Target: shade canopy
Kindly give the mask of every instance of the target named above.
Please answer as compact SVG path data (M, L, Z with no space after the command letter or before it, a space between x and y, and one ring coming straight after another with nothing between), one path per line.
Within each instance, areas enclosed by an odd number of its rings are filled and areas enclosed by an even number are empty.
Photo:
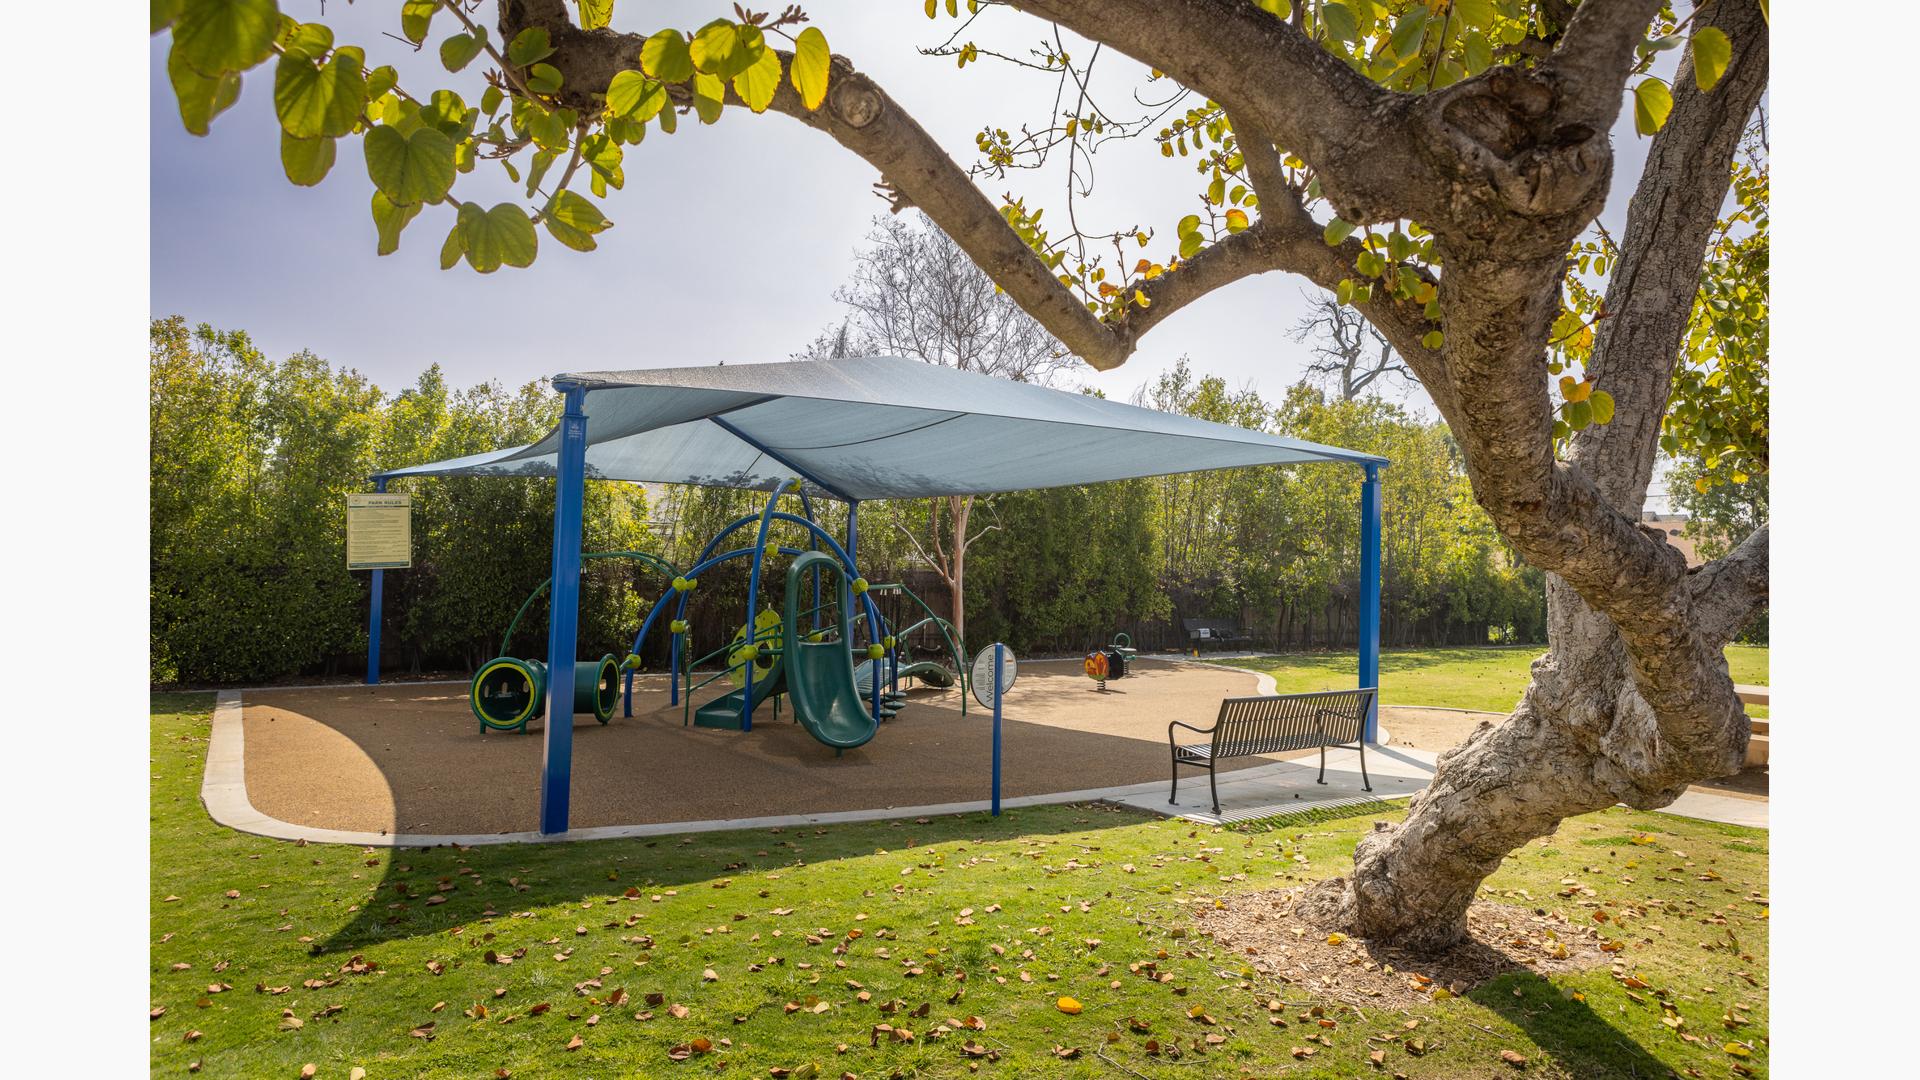
M797 477L818 493L851 501L977 494L1083 484L1210 469L1320 461L1386 464L1382 457L901 358L879 356L797 362L593 372L557 376L556 385L576 384L586 389L586 474L591 478L770 490ZM537 443L385 472L383 478L438 475L554 476L558 428Z

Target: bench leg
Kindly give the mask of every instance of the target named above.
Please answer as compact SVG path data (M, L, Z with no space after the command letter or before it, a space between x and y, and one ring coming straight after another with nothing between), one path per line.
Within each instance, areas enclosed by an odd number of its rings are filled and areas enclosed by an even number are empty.
M1324 777L1326 761L1326 748L1324 742L1319 746L1320 760L1320 766L1319 775L1316 782L1323 785L1326 783Z
M1363 789L1368 792L1371 792L1370 778L1368 776L1365 763L1364 748L1364 738L1359 741L1358 746L1360 765L1363 778Z
M1169 805L1177 805L1177 796L1178 770L1179 764L1177 758L1173 758L1171 767L1172 779L1170 790Z
M1216 816L1220 815L1221 811L1217 793L1216 773L1214 762L1210 759L1208 763L1210 791L1212 796L1213 810Z

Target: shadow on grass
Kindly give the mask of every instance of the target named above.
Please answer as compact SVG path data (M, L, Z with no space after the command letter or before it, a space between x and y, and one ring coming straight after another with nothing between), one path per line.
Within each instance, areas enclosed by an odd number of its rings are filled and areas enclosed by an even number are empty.
M647 910L649 896L669 890L708 889L730 877L872 856L878 851L959 842L997 842L1028 837L1074 834L1136 824L1139 816L1127 809L1105 805L1079 804L1006 810L998 820L981 812L901 821L757 829L652 838L456 847L398 848L380 854L382 875L373 895L347 923L310 947L314 955L347 954L399 939L439 933L489 918L503 924L519 912L568 904L583 924L624 923L633 912ZM718 892L732 906L759 904L759 900ZM631 926L635 935L649 932L643 920Z
M1465 995L1468 999L1495 1012L1523 1031L1534 1044L1553 1057L1568 1075L1584 1078L1619 1078L1629 1080L1671 1075L1671 1068L1596 1013L1586 1002L1565 995L1551 983L1530 971L1512 971L1490 980Z

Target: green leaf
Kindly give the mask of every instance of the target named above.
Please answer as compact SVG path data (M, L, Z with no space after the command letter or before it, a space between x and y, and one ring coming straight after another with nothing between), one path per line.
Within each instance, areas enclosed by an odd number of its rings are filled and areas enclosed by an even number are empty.
M1196 214L1191 214L1181 218L1176 227L1176 236L1183 238L1190 234L1196 233L1200 224L1200 217Z
M274 0L197 0L186 6L174 24L172 48L180 53L183 62L202 75L217 76L229 71L240 71L257 65L271 53L279 27L279 14Z
M1422 339L1422 346L1430 350L1438 350L1444 343L1444 335L1438 329L1425 334Z
M580 146L583 161L593 170L597 177L617 188L624 187L624 175L622 170L623 152L618 142L610 134L598 133L581 141Z
M797 38L789 76L796 91L800 93L804 104L808 110L816 109L824 100L828 88L831 57L825 36L818 28L808 27L801 32Z
M570 190L562 190L543 212L543 221L550 235L566 246L581 251L593 251L597 246L594 235L609 228L611 224L594 204L584 197Z
M1395 56L1404 61L1418 54L1425 36L1429 12L1425 6L1416 4L1409 7L1396 22L1389 38L1389 47Z
M1196 230L1181 235L1179 241L1179 254L1182 259L1189 259L1197 255L1204 243L1204 237Z
M1236 234L1248 228L1250 224L1248 216L1244 210L1237 208L1233 208L1226 211L1225 222L1227 231L1231 234Z
M150 0L150 25L152 34L157 34L173 22L179 15L182 9L182 0Z
M1589 401L1567 402L1562 408L1563 415L1569 428L1576 431L1581 430L1589 426L1594 418L1594 409Z
M1672 109L1671 92L1665 83L1656 78L1647 78L1637 85L1634 92L1636 129L1642 136L1650 136L1658 132L1665 122Z
M665 83L683 83L692 76L694 69L688 44L678 30L666 29L658 32L648 38L641 49L641 64L645 73Z
M1703 27L1695 32L1692 38L1691 47L1697 86L1702 91L1709 91L1723 76L1731 59L1731 44L1724 32L1715 27Z
M692 80L694 109L702 123L711 124L719 119L724 109L725 83L717 76L705 73L696 73Z
M534 63L528 73L528 87L536 93L553 95L561 88L563 81L562 73L556 68L546 63Z
M1355 230L1356 224L1335 218L1326 225L1323 235L1325 242L1330 246L1338 246Z
M580 27L587 30L598 29L609 25L615 0L577 0Z
M324 66L318 66L303 53L291 52L282 56L276 68L274 91L275 108L283 130L297 139L342 136L352 131L367 101L368 87L358 58L351 52L343 50Z
M1588 401L1592 410L1592 419L1595 424L1604 425L1609 423L1613 417L1615 408L1614 399L1607 391L1595 390L1590 394Z
M453 140L434 127L422 127L405 137L394 127L383 125L370 129L362 141L369 176L377 188L396 204L437 203L446 197L456 175Z
M389 65L383 65L370 72L367 77L367 96L369 100L376 100L392 90L397 84L397 70Z
M179 106L183 125L192 135L207 136L212 119L235 102L241 87L241 75L237 72L228 72L215 78L203 75L184 63L177 45L169 51L168 72Z
M716 19L699 30L690 45L690 56L695 69L726 80L737 76L759 62L766 49L763 33L751 24L737 24L724 19Z
M283 130L281 134L281 160L288 179L296 186L315 186L328 174L336 159L336 145L333 137L298 138Z
M401 12L401 22L403 33L409 41L417 45L425 41L432 17L441 7L439 0L404 0Z
M766 48L756 63L733 78L732 82L735 92L755 114L763 113L773 100L781 79L782 68L778 52Z
M489 85L483 92L480 106L483 114L490 117L497 112L500 106L505 100L504 92L497 86Z
M301 53L315 60L323 58L333 48L334 36L332 30L324 24L314 23L295 24L278 38L282 47L288 53Z
M419 214L422 208L421 204L396 205L383 193L376 191L372 197L372 212L378 235L378 254L382 256L391 254L397 250L400 233L410 221Z
M1348 4L1336 1L1327 4L1322 8L1321 17L1328 34L1335 40L1346 42L1354 41L1359 35L1358 22L1353 10Z
M610 111L615 115L643 124L659 112L666 104L668 99L664 85L636 71L621 71L612 80L607 91L607 103Z
M450 36L441 43L439 53L442 64L450 72L460 72L483 50L486 38L483 28L479 33L471 34L461 33Z
M524 268L533 262L537 254L537 232L527 213L516 203L501 203L483 212L475 203L465 203L459 209L457 227L468 264L479 273L490 273L505 265Z
M1290 0L1255 0L1256 6L1265 11L1283 20L1290 19L1292 11L1292 5Z
M509 45L507 57L511 64L517 67L526 67L551 55L555 50L550 42L548 32L542 27L529 27L518 34Z
M440 268L446 271L456 265L465 251L465 234L464 223L457 219L443 244L440 255Z

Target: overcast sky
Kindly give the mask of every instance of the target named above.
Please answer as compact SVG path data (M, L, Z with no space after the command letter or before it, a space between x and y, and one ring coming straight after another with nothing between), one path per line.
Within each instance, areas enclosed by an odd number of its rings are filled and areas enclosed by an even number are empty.
M316 188L292 187L280 168L269 64L249 75L240 100L202 139L184 133L165 74L167 34L152 41L152 312L249 332L273 358L306 347L395 391L437 361L457 386L493 379L512 385L565 370L783 360L839 315L831 293L848 275L854 250L884 205L871 191L875 170L827 138L784 116L731 110L711 128L686 120L672 138L655 132L625 155L626 188L603 203L615 224L593 253L575 253L544 236L534 267L479 276L463 265L441 272L437 254L452 220L451 207L429 208L407 228L398 254L376 257L367 178L357 142L344 139L334 171ZM833 47L882 84L965 166L977 160L973 136L984 125L1043 124L1052 107L1054 79L989 59L959 71L952 59L920 56L959 24L928 19L914 0L814 0L804 5ZM1301 375L1308 353L1285 334L1304 309L1305 280L1274 272L1218 291L1158 325L1127 364L1108 374L1084 369L1080 380L1123 400L1186 354L1197 370L1276 398ZM1080 212L1088 232L1137 225L1158 229L1151 252L1165 258L1178 217L1195 211L1201 185L1188 159L1164 160L1150 139L1103 148L1094 194ZM395 63L413 93L450 86L477 102L481 61L450 77L432 48L456 28L445 13L419 55L382 31L399 32L396 3L335 3L324 12L340 43L366 47L370 64ZM627 3L615 6L617 29L693 28L730 8L716 1ZM1021 56L1053 33L1047 23L996 9L966 34L981 45ZM1616 181L1604 220L1617 232L1646 151L1627 109L1615 134ZM1056 232L1064 223L1064 176L1051 171L984 183L991 196L1010 190L1049 210ZM1109 51L1095 71L1111 112L1123 113L1133 87L1145 90L1145 68ZM517 196L496 165L484 162L456 190L489 203ZM298 18L318 16L320 0L283 0L282 9ZM1084 41L1068 38L1076 59L1091 51Z

